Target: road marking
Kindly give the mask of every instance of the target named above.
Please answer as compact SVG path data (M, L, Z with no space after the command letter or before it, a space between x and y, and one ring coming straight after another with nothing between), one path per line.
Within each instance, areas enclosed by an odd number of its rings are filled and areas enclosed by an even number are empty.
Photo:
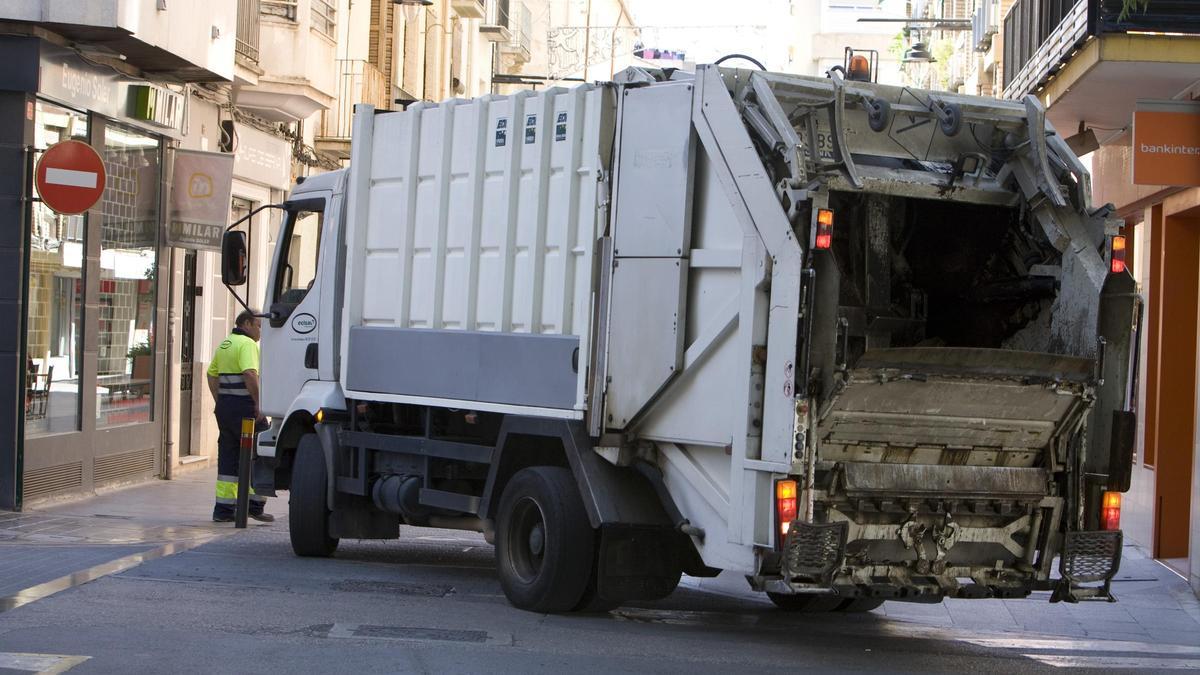
M1044 637L1030 638L996 636L977 638L973 637L959 638L958 641L985 647L1021 650L1057 650L1062 651L1140 653L1163 655L1167 654L1200 657L1200 646L1136 642L1070 638L1057 639Z
M1200 670L1200 659L1181 659L1100 655L1096 656L1078 655L1058 655L1022 654L1026 657L1052 667L1067 668L1116 669L1190 670Z
M133 554L91 567L84 570L27 588L7 597L0 597L0 612L8 611L45 598L67 589L82 585L100 578L119 573L149 561L183 552L203 545L227 535L220 535L202 537L194 540L171 542L139 553Z
M52 675L64 672L92 658L88 656L24 653L8 653L0 652L0 669L14 670L32 672L42 675Z
M1049 637L1029 638L997 636L993 637L957 637L956 641L987 648L1016 651L1023 657L1049 666L1063 668L1184 670L1200 670L1200 646L1174 644L1102 640L1082 638L1055 638Z
M92 172L47 167L45 183L52 184L93 189L97 187L98 173Z

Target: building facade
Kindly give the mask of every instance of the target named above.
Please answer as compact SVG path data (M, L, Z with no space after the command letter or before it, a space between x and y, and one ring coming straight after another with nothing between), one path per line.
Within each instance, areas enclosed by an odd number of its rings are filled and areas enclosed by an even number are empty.
M788 53L788 71L803 75L823 77L832 67L844 65L847 48L864 53L874 52L878 83L899 84L903 81L900 66L901 52L897 38L905 25L899 22L863 21L859 19L879 19L903 17L906 3L900 0L793 0L790 4L790 18L793 25Z
M229 224L284 198L297 177L342 167L349 153L349 119L357 102L389 110L413 101L488 93L497 49L482 28L499 13L498 3L479 0L259 0L142 2L106 0L84 3L0 0L0 50L13 66L0 75L1 176L0 315L0 508L17 509L40 500L84 494L113 485L208 467L215 463L217 431L203 372L241 307L220 282L219 254L208 245L169 246L166 234L175 155L185 150L233 155ZM100 153L109 180L98 205L79 215L59 215L41 203L32 176L39 154L56 142L80 139ZM279 220L269 208L240 223L250 242L249 302L262 299ZM156 111L135 102L156 100Z
M1200 596L1200 380L1197 338L1200 326L1200 151L1183 157L1182 170L1158 180L1171 184L1134 184L1137 164L1158 161L1135 148L1135 113L1144 110L1182 110L1184 147L1196 146L1200 128L1200 12L1189 2L1153 1L1124 15L1123 0L1016 0L1008 4L997 37L1003 40L1002 64L999 74L1003 96L1016 99L1033 94L1046 108L1048 118L1092 168L1094 205L1112 204L1130 244L1129 261L1143 301L1137 383L1129 398L1139 418L1132 490L1125 496L1121 526L1127 536L1185 577Z
M232 4L213 7L201 2L176 2L168 11L155 4L99 0L90 3L0 2L0 50L8 66L0 76L0 173L3 177L0 316L0 508L19 508L25 500L91 490L104 485L160 475L167 471L164 438L170 423L168 358L173 257L162 238L173 154L187 134L187 86L233 79L233 48L236 19ZM33 174L44 150L67 139L86 143L101 157L106 178L100 199L82 214L66 215L54 212L33 188Z

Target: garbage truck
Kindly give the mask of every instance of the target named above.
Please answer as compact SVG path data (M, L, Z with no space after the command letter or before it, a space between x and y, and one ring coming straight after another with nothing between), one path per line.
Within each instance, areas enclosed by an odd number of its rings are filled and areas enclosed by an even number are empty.
M727 571L789 611L863 611L887 601L936 602L943 598L1014 598L1047 591L1052 601L1107 600L1121 556L1120 496L1128 487L1135 424L1130 405L1139 305L1112 207L1092 207L1088 172L1048 122L1037 98L1009 101L847 80L836 70L824 78L702 65L693 73L632 67L609 82L411 105L399 112L355 106L349 168L306 178L288 196L262 303L261 409L273 422L257 438L253 485L262 494L288 489L290 544L300 556L330 556L341 539L396 539L403 525L478 531L494 544L499 582L513 606L539 612L596 611L670 595L683 574L704 577ZM231 290L246 282L246 235L231 228L223 242L222 276Z

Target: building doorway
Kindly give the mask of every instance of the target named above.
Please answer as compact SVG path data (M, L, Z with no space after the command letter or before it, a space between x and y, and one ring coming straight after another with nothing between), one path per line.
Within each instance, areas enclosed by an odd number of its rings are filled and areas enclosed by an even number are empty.
M1186 576L1193 527L1191 522L1192 500L1198 498L1193 492L1193 465L1196 453L1197 374L1200 291L1200 208L1165 216L1160 205L1152 209L1151 228L1151 326L1147 355L1150 369L1147 387L1145 463L1155 469L1153 555Z
M179 438L179 457L192 456L193 389L194 379L195 331L196 299L198 293L196 281L197 255L196 250L186 250L183 262L183 292L181 312L180 343L180 383Z

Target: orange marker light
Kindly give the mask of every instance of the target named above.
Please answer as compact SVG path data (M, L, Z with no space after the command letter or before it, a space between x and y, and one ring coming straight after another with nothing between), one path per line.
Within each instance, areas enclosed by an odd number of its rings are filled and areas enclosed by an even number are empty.
M1102 502L1101 519L1101 529L1109 531L1120 529L1120 519L1122 496L1120 492L1115 492L1109 491L1104 493Z
M815 242L815 249L826 250L831 249L832 241L832 234L834 219L833 211L829 209L818 209L817 214L817 230Z
M787 535L791 522L798 517L797 481L788 479L778 481L775 488L777 520L779 524L781 539Z
M1126 237L1121 235L1112 236L1111 244L1110 267L1111 273L1116 274L1123 273L1126 269L1126 254L1127 246Z

